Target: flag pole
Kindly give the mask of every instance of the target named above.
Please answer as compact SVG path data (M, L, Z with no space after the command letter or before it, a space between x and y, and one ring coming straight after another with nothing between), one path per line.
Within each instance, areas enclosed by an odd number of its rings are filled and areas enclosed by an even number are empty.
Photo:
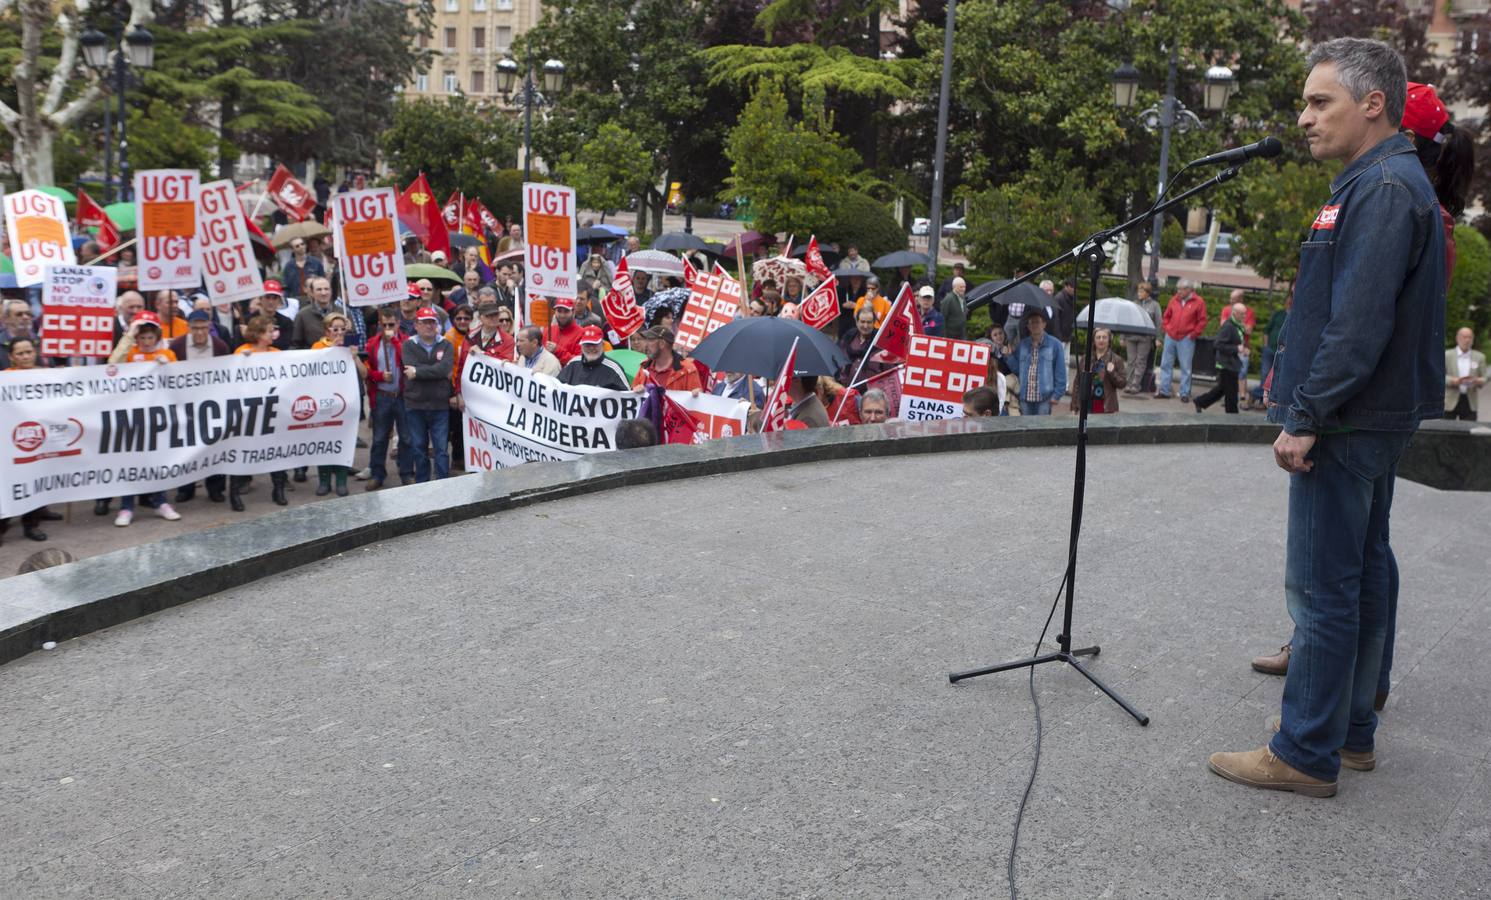
M91 260L84 265L92 265L117 253L136 244L138 238L131 238L130 240L122 242L114 247Z

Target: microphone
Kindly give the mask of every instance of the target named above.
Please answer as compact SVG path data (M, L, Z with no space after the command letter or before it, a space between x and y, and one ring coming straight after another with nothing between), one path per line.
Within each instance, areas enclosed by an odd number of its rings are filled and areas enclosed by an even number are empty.
M1220 152L1193 161L1188 165L1201 166L1215 164L1239 164L1253 158L1271 158L1279 156L1283 150L1283 144L1276 138L1271 136L1254 143Z

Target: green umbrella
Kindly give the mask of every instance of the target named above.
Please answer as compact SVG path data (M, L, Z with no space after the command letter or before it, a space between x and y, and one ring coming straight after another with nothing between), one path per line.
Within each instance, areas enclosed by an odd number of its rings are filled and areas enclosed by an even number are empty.
M55 186L42 186L35 189L43 193L47 194L62 200L66 203L75 203L77 198L73 193L63 188Z
M647 357L642 353L628 349L615 349L607 351L605 355L620 365L625 373L629 383L635 380L638 371Z
M445 280L453 282L459 282L463 279L452 271L440 266L424 263L419 263L406 266L406 276L410 279L424 278L436 280Z
M13 263L10 257L0 253L0 274L14 274L15 271Z
M136 208L134 202L121 202L106 205L103 210L121 231L127 231L134 230L136 226Z

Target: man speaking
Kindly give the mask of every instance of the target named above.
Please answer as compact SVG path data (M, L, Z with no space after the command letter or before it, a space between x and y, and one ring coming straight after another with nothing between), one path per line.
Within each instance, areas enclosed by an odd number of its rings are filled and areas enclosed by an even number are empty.
M1445 247L1436 196L1409 138L1398 134L1407 92L1405 65L1387 44L1363 39L1337 39L1312 48L1299 121L1314 158L1345 163L1303 246L1293 306L1277 355L1268 399L1270 420L1284 427L1274 445L1275 462L1290 474L1285 592L1295 630L1278 731L1267 745L1253 751L1212 754L1209 767L1227 779L1254 787L1333 797L1341 765L1365 771L1375 767L1373 704L1387 623L1389 547L1388 520L1398 459L1418 423L1443 412Z

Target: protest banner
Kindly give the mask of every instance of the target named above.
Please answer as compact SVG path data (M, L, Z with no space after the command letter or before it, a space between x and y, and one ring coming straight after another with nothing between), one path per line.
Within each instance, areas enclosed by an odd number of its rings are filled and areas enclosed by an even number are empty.
M908 421L963 418L962 396L965 392L984 385L987 381L990 350L988 345L970 341L916 334L910 337L908 353L902 375L903 386L900 416Z
M566 186L536 183L524 183L523 224L526 250L525 289L529 295L538 295L552 299L576 297L577 279L575 212L575 190Z
M832 323L838 318L840 311L836 277L831 274L803 300L798 309L800 320L814 329L821 329Z
M298 222L304 221L311 216L317 203L315 194L301 182L282 164L278 164L268 183L268 194L277 207L289 217Z
M79 189L77 193L77 222L80 228L98 228L95 239L99 246L100 253L106 254L121 243L121 232L117 225L99 205L83 190Z
M608 338L615 347L624 347L626 339L641 329L645 322L645 311L637 304L635 290L625 256L617 267L611 289L602 300L602 307L609 330Z
M262 278L253 253L245 216L231 180L225 179L199 186L196 208L197 230L194 246L210 299L215 304L254 298L263 294Z
M615 449L615 429L623 419L638 418L645 394L562 384L556 379L510 363L474 354L468 356L463 375L462 397L465 402L463 421L468 470L494 470L533 461L561 461ZM667 391L668 398L687 410L700 426L695 440L739 434L745 431L747 405L742 401L708 395L693 396L688 391Z
M323 350L241 355L163 364L151 362L104 366L42 369L0 373L0 433L10 441L0 447L0 516L14 516L46 504L148 493L183 485L213 474L248 475L311 465L351 465L358 423L358 376L348 347Z
M679 351L690 352L709 334L735 319L739 310L742 294L741 284L720 269L709 273L698 272L686 305L677 323L675 345Z
M196 232L196 201L200 175L196 170L146 170L136 172L133 179L136 208L136 232L138 243L138 286L139 290L180 289L195 288L201 280L194 249Z
M42 284L46 265L74 265L77 261L70 237L64 204L60 199L36 190L26 190L4 196L4 219L18 288Z
M333 194L330 207L334 218L333 233L338 257L342 264L343 294L352 307L365 307L400 301L409 295L403 256L397 240L397 199L393 188L383 187Z
M75 357L108 358L113 348L113 331L115 316L117 269L111 266L53 266L47 266L43 289L43 310L40 355L46 357Z

